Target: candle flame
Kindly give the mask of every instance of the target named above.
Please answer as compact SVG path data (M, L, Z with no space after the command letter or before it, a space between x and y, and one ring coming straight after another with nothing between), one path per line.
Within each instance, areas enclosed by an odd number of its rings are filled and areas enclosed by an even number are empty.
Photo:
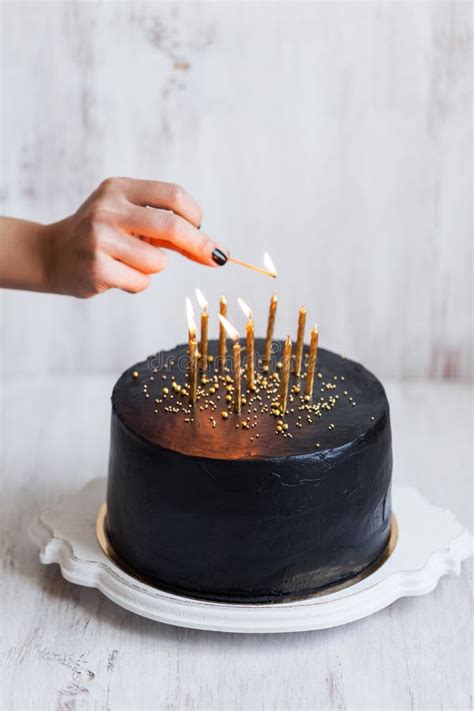
M207 310L208 304L208 303L205 297L200 289L197 288L195 289L196 297L200 306L203 311Z
M265 268L270 272L277 276L278 273L274 264L273 261L267 251L264 254L263 261Z
M194 312L193 308L192 303L189 297L186 297L186 309L188 328L190 334L195 336L197 329L194 317Z
M235 341L239 339L239 334L237 330L228 320L225 316L219 314L219 319L224 328L231 339Z
M315 322L313 329L315 331L319 333L318 323L317 325Z
M249 306L239 297L238 300L239 305L244 313L248 319L252 319L252 312Z

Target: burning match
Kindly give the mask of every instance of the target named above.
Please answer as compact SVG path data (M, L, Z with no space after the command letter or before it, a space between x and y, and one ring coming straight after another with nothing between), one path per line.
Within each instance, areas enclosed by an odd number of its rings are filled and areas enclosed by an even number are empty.
M229 261L257 272L270 277L276 278L278 273L272 260L269 254L265 252L263 261L264 263L264 267L259 267L251 264L239 259L235 258L231 256L227 256Z

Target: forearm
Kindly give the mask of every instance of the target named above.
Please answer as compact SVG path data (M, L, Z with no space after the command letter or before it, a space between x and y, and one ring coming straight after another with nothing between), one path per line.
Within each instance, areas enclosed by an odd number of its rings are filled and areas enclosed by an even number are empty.
M6 288L45 292L50 290L51 252L51 236L47 226L22 220L6 217L0 217L0 287Z

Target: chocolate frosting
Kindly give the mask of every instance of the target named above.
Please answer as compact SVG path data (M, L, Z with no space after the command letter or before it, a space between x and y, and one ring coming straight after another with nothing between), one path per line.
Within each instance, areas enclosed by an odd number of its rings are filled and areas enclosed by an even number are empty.
M180 360L186 353L185 345L172 350L152 357L124 372L113 391L109 474L107 498L107 529L115 553L138 574L160 587L196 597L237 602L276 602L308 595L358 575L382 553L389 537L391 512L390 493L392 463L389 406L381 383L361 365L321 348L314 398L324 397L327 383L333 396L339 395L333 408L308 423L304 412L303 427L296 427L299 403L295 397L294 411L286 416L292 438L275 433L275 417L259 411L254 429L237 428L240 419L231 413L222 421L220 400L213 425L208 410L194 406L192 421L186 423L184 413L164 410L170 400L161 395L172 379L185 383ZM262 351L262 341L256 341L257 353ZM216 344L211 341L210 354L215 354Z

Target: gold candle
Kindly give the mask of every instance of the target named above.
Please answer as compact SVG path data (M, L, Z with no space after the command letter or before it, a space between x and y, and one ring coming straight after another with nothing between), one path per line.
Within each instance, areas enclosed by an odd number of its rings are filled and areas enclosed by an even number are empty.
M241 409L241 348L239 342L235 340L233 347L234 380L234 412L240 415Z
M200 349L201 353L200 362L200 366L203 370L207 370L208 360L208 326L209 316L207 310L208 303L203 294L199 289L196 289L196 296L201 308L201 340Z
M263 365L268 367L270 360L272 341L276 314L277 304L277 295L273 294L271 298L267 328L266 340L265 341L263 357Z
M233 376L234 390L234 411L239 414L241 410L241 348L238 340L239 336L238 332L233 325L229 322L225 316L219 314L219 319L227 334L234 340L233 351L233 360L234 372Z
M250 389L255 389L254 364L254 323L253 319L248 319L246 326L246 336L247 358L247 382Z
M220 321L219 330L219 335L218 358L219 360L218 365L219 373L224 371L226 352L226 331L224 326ZM225 296L221 296L220 300L219 313L222 316L227 317L227 302Z
M302 361L304 345L304 337L306 318L306 309L302 306L299 311L297 337L294 360L294 368L293 373L298 377L300 376L301 372Z
M238 302L242 310L247 317L246 330L247 374L247 387L253 390L255 385L254 368L255 370L254 362L255 358L254 349L254 342L255 338L254 333L254 323L250 307L240 298L238 298Z
M197 341L195 337L193 337L190 342L189 363L189 398L190 404L194 405L196 401L197 385L198 361L199 355Z
M287 408L288 392L291 361L292 343L290 338L288 335L284 345L283 358L283 362L281 375L280 394L280 406L281 414L284 415Z
M196 337L196 330L197 332L194 316L194 312L191 300L186 296L186 309L188 328L188 354L190 357L191 351L191 343L192 339Z
M196 400L197 386L198 353L196 334L197 330L194 318L194 313L191 301L187 296L186 301L186 307L188 327L188 346L189 366L188 370L189 380L189 395L190 403L194 404Z
M315 325L311 332L311 337L309 355L306 379L305 397L312 399L313 393L314 379L316 368L319 333L317 325Z

